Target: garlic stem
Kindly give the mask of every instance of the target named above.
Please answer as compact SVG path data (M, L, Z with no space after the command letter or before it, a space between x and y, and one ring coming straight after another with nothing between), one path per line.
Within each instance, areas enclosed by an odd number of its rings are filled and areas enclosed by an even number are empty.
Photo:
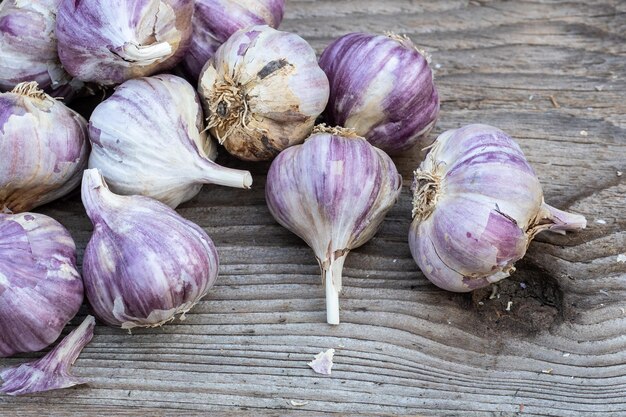
M107 198L106 205L109 206L113 203L118 196L110 192L109 188L100 172L96 167L91 169L86 169L83 174L81 190L81 197L88 215L92 220L97 219L102 219L102 214L106 212L103 210L104 198Z
M249 171L234 169L221 166L209 160L207 158L204 162L202 169L202 179L209 183L224 186L247 189L251 187L253 180Z
M147 65L159 59L167 58L172 52L172 46L167 42L160 42L149 45L140 45L133 43L126 43L123 48L124 56L125 59L130 61L143 63Z
M547 219L553 223L547 226L548 230L558 233L563 233L566 231L578 230L586 228L586 220L584 216L563 211L549 205L544 202L542 205L541 210L542 218Z
M337 325L340 323L339 318L339 293L334 284L333 283L333 269L331 266L325 273L326 306L327 314L327 323L333 325Z

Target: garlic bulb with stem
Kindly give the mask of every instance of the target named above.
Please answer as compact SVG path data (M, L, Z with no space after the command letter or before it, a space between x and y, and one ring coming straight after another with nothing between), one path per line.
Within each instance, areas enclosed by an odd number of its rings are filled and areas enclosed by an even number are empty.
M484 287L507 277L515 270L514 263L523 257L532 239L540 232L547 230L560 233L585 228L587 222L583 216L564 212L545 203L541 186L535 174L518 145L501 130L488 125L474 124L445 132L438 137L426 158L415 172L413 220L409 235L409 243L413 257L426 277L436 285L449 291L467 292Z
M8 357L17 353L38 351L48 346L57 339L68 322L76 315L83 301L83 283L76 267L76 247L68 231L55 220L41 213L0 214L0 357Z
M87 163L89 149L86 120L77 113L38 89L36 82L20 83L11 92L0 94L0 211L22 212L27 211L66 195L79 184L82 172Z
M86 383L84 379L72 376L70 372L72 366L85 346L92 340L95 323L94 316L87 316L84 321L58 344L54 349L38 360L0 370L0 377L4 382L0 388L0 392L13 396L29 394L65 388Z
M339 324L339 306L338 297L342 287L342 271L344 262L349 252L370 240L377 231L389 209L395 204L401 191L402 179L391 159L381 150L373 146L350 130L318 126L304 144L291 147L280 153L271 166L267 176L266 199L270 212L280 224L299 236L313 249L321 269L326 292L327 320L329 324Z
M178 215L173 209L153 199L141 196L120 196L111 192L97 169L89 169L84 172L82 187L82 200L88 215L94 226L94 232L85 250L83 268L86 296L97 317L109 325L126 329L138 327L156 327L174 319L176 315L184 316L207 292L216 281L218 270L218 254L210 238L200 227Z
M427 54L416 47L408 37L389 33L385 36L365 33L350 33L334 41L325 49L320 58L320 67L325 71L330 83L330 99L324 115L330 123L354 129L371 143L390 154L396 154L408 150L416 145L426 146L430 143L426 138L437 119L439 111L439 98Z
M173 67L181 60L189 46L192 29L191 22L194 4L192 0L97 0L87 1L61 0L58 12L56 30L58 41L58 51L60 60L67 72L78 79L104 85L112 85L121 83L129 79L150 75Z
M254 26L237 31L220 47L202 71L198 88L207 118L211 134L232 154L241 159L253 161L270 160L285 148L302 142L311 132L316 119L325 108L329 94L328 79L318 65L314 50L305 40L295 34L278 31L267 26Z
M266 24L277 29L284 15L285 0L196 0L194 15L192 20L193 32L190 47L182 62L183 67L191 80L196 83L205 64L215 53L219 46L223 43L236 31L253 25Z
M196 93L192 86L183 79L172 75L164 74L156 76L131 80L118 87L113 95L98 106L92 114L89 124L89 134L93 149L89 159L89 168L99 168L114 192L125 195L138 194L158 199L174 208L197 195L203 184L210 183L241 188L251 188L252 178L249 172L222 167L212 161L216 155L215 144L207 137L202 120L202 110Z
M28 1L6 0L0 3L0 74L0 90L9 91L22 82L36 81L41 89L53 96L69 99L82 87L82 82L73 79L63 68L59 60L57 52L57 41L55 32L56 14L60 0L32 0Z

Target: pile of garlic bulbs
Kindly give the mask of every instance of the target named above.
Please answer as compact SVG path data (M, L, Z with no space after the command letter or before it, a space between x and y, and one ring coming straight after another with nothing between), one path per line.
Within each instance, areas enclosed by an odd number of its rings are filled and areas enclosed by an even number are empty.
M585 218L546 205L540 183L516 142L493 126L475 124L442 133L434 142L428 138L439 116L440 101L428 55L404 35L351 33L334 40L317 59L314 49L299 35L278 30L284 13L285 0L148 0L142 1L6 0L0 4L0 242L0 357L42 350L54 342L82 305L83 292L97 319L107 325L124 329L161 326L186 314L210 291L219 274L219 255L213 242L204 229L184 218L174 209L195 197L206 183L249 190L254 183L249 171L219 166L215 161L220 148L244 161L271 161L265 191L268 208L277 222L303 239L312 250L321 268L328 324L339 325L343 266L348 253L371 240L402 193L402 178L390 156L418 146L431 148L412 180L413 219L407 244L424 275L440 288L463 293L508 277L536 234L545 230L562 233L586 227ZM42 359L1 371L1 391L13 396L84 384L69 373L71 366L93 335L96 320L90 316ZM79 272L76 262L76 246L69 232L54 219L31 211L68 195L79 186L85 211L94 228ZM105 93L96 108L84 117L70 107L77 93L86 94L97 88Z

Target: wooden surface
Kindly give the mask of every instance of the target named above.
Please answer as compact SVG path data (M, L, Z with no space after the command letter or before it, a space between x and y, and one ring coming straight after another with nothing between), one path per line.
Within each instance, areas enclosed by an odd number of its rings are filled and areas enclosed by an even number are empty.
M217 286L184 320L157 329L126 332L98 325L95 338L76 363L75 373L91 380L88 386L16 399L0 395L0 415L121 415L147 413L154 415L277 415L384 414L492 416L539 415L580 416L626 416L626 264L617 260L626 250L626 184L619 171L626 172L626 4L617 0L571 1L386 1L290 0L282 29L297 32L311 42L318 52L333 38L350 31L402 31L431 52L442 103L441 117L434 134L472 122L492 123L516 137L543 182L547 203L588 216L589 228L582 233L565 236L541 235L531 246L517 273L498 287L499 298L490 299L491 289L471 294L451 294L433 287L418 270L410 255L406 237L410 221L410 195L407 186L376 238L350 255L346 263L341 301L343 323L338 327L326 326L323 289L313 254L300 240L273 222L264 202L266 164L246 164L221 156L220 161L231 166L247 166L254 172L254 190L244 191L210 186L178 211L203 226L218 245L222 266ZM82 253L92 228L76 195L40 209L69 227ZM306 365L316 353L329 348L337 349L332 376L317 375ZM407 184L422 154L417 151L396 159ZM2 367L38 355L0 360ZM87 313L86 306L72 323L73 328Z

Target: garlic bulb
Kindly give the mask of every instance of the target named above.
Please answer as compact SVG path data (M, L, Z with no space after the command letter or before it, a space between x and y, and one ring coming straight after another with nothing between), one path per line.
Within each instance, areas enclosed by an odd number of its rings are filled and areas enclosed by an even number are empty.
M198 87L208 120L210 131L229 152L241 159L253 161L270 160L285 148L300 143L311 133L315 120L325 108L329 93L328 80L318 65L314 50L301 38L295 34L278 31L267 26L254 26L235 33L220 47L202 71Z
M544 203L541 185L518 145L501 130L487 125L475 124L445 132L438 137L426 158L415 173L413 219L409 235L409 243L413 257L426 277L442 289L458 292L466 292L483 287L507 277L515 270L514 263L523 257L531 241L537 233L546 230L560 232L581 229L587 225L582 215L566 213Z
M0 388L0 392L15 396L66 388L86 383L84 379L72 376L70 372L72 366L85 346L92 340L95 323L94 316L87 316L83 323L75 329L52 350L48 354L37 360L5 369L0 371L0 377L4 382Z
M28 1L6 0L0 3L0 57L0 90L9 91L22 82L36 81L42 89L52 96L61 97L68 99L81 89L82 83L73 79L62 67L57 54L57 41L55 33L56 13L60 0L34 0Z
M0 357L7 357L20 352L34 352L45 348L56 340L65 326L77 313L83 301L83 284L76 267L76 250L74 242L66 229L60 224L48 216L34 213L22 213L20 214L0 214Z
M38 89L36 82L20 83L12 92L0 94L0 211L23 212L52 201L65 195L77 186L80 181L82 170L86 167L88 154L87 123L80 115Z
M343 36L330 44L320 56L320 66L328 76L331 94L325 115L330 123L352 128L371 143L390 154L396 154L405 151L418 144L422 146L428 146L427 135L435 124L439 111L439 97L425 53L416 48L408 37L391 34L380 36L363 33L352 33Z
M94 232L85 250L83 268L86 295L96 315L108 325L130 329L137 327L156 327L174 319L176 315L184 316L207 292L215 282L218 271L218 255L212 241L201 228L177 214L174 210L155 200L141 196L119 196L110 191L97 169L87 169L84 174L82 186L82 198L86 211L94 226Z
M286 149L273 162L267 175L266 198L270 212L279 223L303 239L313 250L321 268L326 290L327 322L331 324L339 324L338 296L342 286L342 268L349 251L362 245L372 238L381 224L387 211L394 205L400 194L402 180L392 160L383 152L349 130L318 127L313 135L303 144Z
M285 0L196 0L192 26L193 30L191 45L183 60L182 64L188 75L196 83L204 65L214 54L218 48L222 44L236 31L253 25L266 24L277 29L283 18Z
M193 11L193 0L96 0L88 1L60 0L56 29L58 41L58 51L61 62L68 73L81 80L106 85L119 84L129 79L150 75L173 67L181 60L189 46L192 31L191 22Z
M93 148L89 160L89 168L99 168L114 192L125 195L139 194L157 199L175 208L179 204L192 198L200 191L202 184L209 183L249 189L253 181L249 172L221 167L212 161L216 155L215 146L204 131L201 107L193 87L183 79L172 75L165 74L156 76L131 80L118 87L113 95L98 106L92 114L89 125L89 133Z

